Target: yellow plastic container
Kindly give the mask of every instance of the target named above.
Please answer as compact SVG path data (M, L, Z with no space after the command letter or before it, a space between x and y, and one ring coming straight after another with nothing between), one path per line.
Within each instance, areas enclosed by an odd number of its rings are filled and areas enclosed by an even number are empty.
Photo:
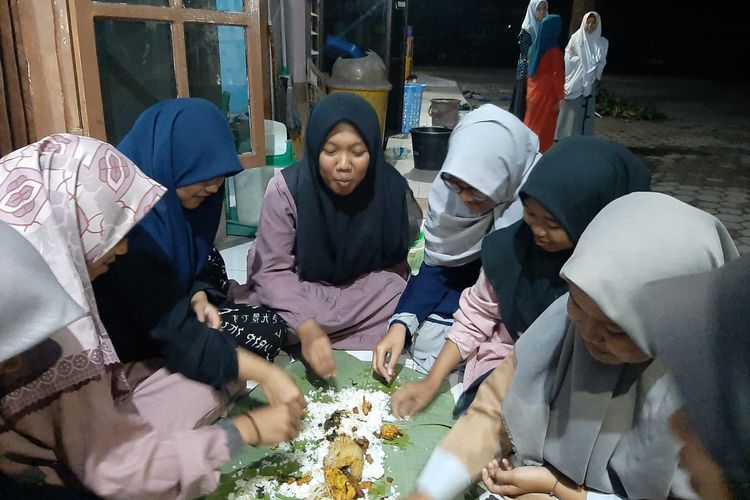
M381 138L384 138L384 132L387 109L389 90L374 90L354 89L334 87L329 87L329 93L342 92L346 92L356 94L364 98L375 110L379 120L381 131Z
M380 124L382 140L384 137L384 133L388 98L389 92L392 86L387 77L387 69L381 58L375 52L368 50L366 56L355 58L338 58L332 67L331 76L327 83L329 93L344 92L355 94L365 99L375 110Z

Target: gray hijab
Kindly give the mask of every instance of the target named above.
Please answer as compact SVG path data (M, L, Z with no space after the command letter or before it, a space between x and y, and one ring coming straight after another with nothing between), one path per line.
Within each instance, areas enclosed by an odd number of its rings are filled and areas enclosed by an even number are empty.
M448 153L438 176L433 183L428 199L428 212L425 224L425 263L434 266L457 267L479 259L482 240L490 231L512 225L522 217L523 207L518 196L520 189L540 157L538 136L514 115L492 104L485 104L462 118L450 135ZM450 190L440 178L443 173L447 173L465 182L493 200L495 205L492 211L481 215L472 214L463 203L458 194Z
M686 480L677 468L677 443L668 430L668 417L681 405L676 389L659 359L640 364L606 365L592 359L578 335L575 323L568 321L565 312L567 294L557 300L527 331L516 344L517 370L503 406L503 415L517 454L527 465L549 463L576 483L598 491L634 498L666 498L670 493L690 495ZM586 229L570 259L562 269L561 276L581 288L646 354L655 355L646 339L642 316L635 303L647 282L718 268L738 254L727 231L718 219L666 195L640 192L627 195L607 205Z
M722 468L735 498L750 498L750 392L750 371L747 364L750 359L750 337L747 333L750 322L750 255L746 255L717 270L656 282L647 286L639 301L639 307L643 312L647 338L650 346L669 369L685 403L683 407L702 443Z
M70 323L84 315L84 310L67 294L37 251L24 237L4 223L0 221L0 320L0 363L16 356L40 343Z

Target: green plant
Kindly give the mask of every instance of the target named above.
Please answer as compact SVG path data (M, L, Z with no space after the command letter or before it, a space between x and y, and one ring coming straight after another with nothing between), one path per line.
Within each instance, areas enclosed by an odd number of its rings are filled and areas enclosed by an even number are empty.
M666 115L658 110L653 103L638 104L625 100L602 88L598 91L596 107L597 111L600 115L616 118L620 118L628 121L653 120L662 120L667 119Z

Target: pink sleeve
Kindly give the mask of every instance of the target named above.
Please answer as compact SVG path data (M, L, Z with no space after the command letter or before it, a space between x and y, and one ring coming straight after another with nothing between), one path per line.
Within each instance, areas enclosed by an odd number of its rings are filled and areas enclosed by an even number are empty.
M56 471L69 471L88 489L103 498L157 499L186 499L208 494L218 486L221 469L230 459L230 434L218 424L192 429L200 419L172 419L168 427L149 420L139 412L132 397L117 405L112 398L112 377L107 373L100 378L89 382L74 391L63 393L52 403L19 419L4 436L0 456L4 455L3 468L12 468L12 460L19 464L39 463L51 483L55 484ZM191 408L188 402L172 401L167 394L162 394L162 409L168 413L171 407L195 416L208 406L203 401L195 401L197 408ZM44 464L56 464L47 470Z
M478 350L480 345L501 333L500 339L503 344L507 344L509 351L513 343L505 329L501 327L501 318L499 310L498 299L482 268L476 284L462 292L459 302L459 308L454 315L454 323L449 332L447 338L459 348L462 358L466 359Z
M270 181L264 197L255 244L248 256L248 285L253 286L259 303L276 310L291 327L296 329L307 320L316 318L317 304L327 304L322 308L328 310L332 286L318 283L305 282L295 273L293 252L295 243L297 215L296 206L282 174L278 173Z

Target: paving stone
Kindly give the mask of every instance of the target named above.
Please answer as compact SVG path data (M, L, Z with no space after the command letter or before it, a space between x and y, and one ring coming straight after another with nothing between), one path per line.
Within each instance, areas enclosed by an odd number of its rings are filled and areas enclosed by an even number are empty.
M702 194L697 194L695 197L699 200L700 200L711 202L717 202L717 203L721 201L721 198L719 194L710 194L700 193Z
M674 194L673 196L683 202L692 204L692 203L696 201L694 197L687 195Z
M750 245L738 245L737 248L738 252L742 255L750 254Z
M693 204L703 209L711 208L714 209L721 211L721 207L720 204L706 201L696 200Z
M745 228L744 226L736 222L731 222L725 221L721 215L718 216L718 217L726 228L727 229L731 231L739 231Z
M743 229L738 232L744 237L746 237L750 238L750 233L750 229ZM750 239L748 240L750 243Z
M741 193L727 192L729 193L725 193L724 198L725 200L729 201L744 202L748 201L749 197L747 194Z
M740 215L729 214L723 209L719 209L719 212L718 217L724 222L729 222L738 223L742 221L743 220Z

